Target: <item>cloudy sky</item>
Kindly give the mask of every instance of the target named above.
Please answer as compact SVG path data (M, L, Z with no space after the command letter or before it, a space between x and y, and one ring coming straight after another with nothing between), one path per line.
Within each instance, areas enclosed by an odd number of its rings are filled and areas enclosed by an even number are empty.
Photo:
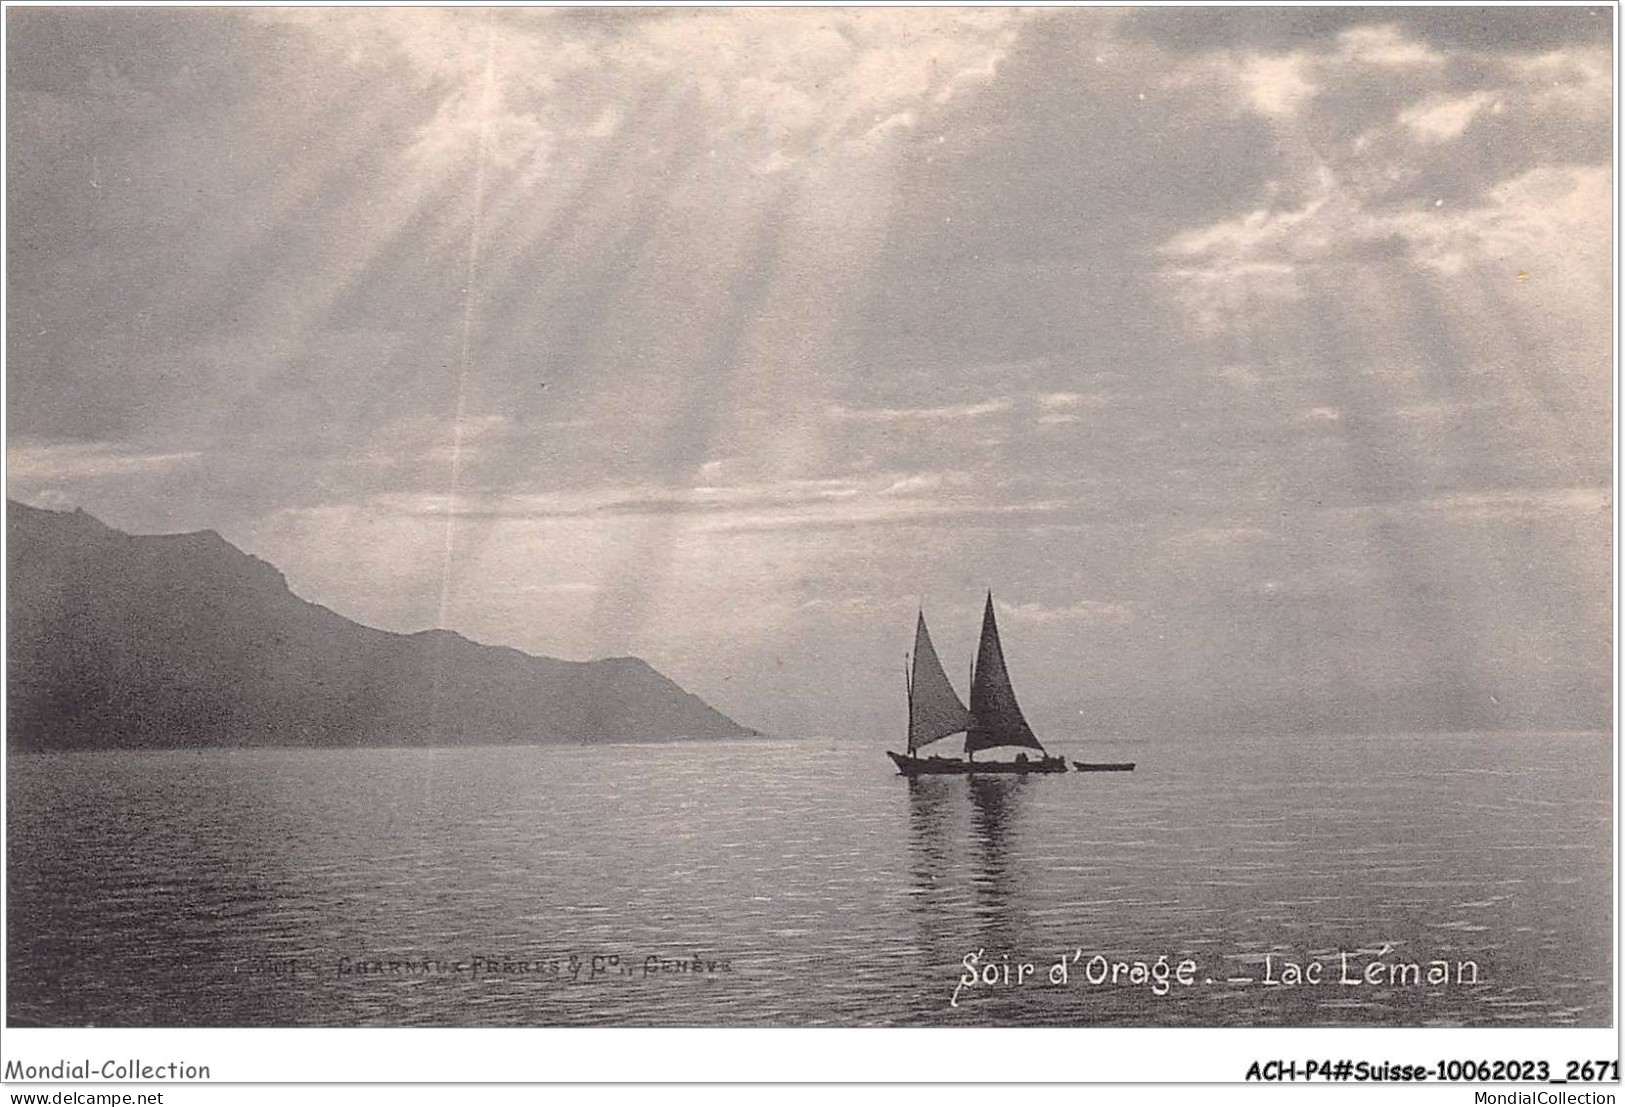
M772 730L894 737L902 732L902 661L921 601L952 673L969 665L984 587L995 590L1016 689L1040 735L1397 726L1606 726L1610 693L1612 12L1604 8L1016 10L8 9L8 488L13 499L89 512L136 533L210 528L283 569L296 593L368 624L404 632L442 624L475 639L568 659L636 653L742 722Z

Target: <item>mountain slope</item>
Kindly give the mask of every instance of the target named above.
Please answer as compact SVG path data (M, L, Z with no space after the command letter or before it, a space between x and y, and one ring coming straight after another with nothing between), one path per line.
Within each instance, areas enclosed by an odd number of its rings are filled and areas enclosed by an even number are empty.
M362 626L292 594L281 572L210 532L134 537L107 527L83 512L54 513L8 501L8 721L11 747L24 749L230 745L412 745L626 741L752 735L635 657L573 663L475 643L447 630L398 635Z

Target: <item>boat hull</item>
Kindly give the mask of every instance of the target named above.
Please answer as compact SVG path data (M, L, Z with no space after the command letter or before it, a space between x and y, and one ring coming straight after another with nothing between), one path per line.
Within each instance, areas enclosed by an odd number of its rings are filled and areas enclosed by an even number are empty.
M887 756L893 761L901 775L912 777L923 775L960 775L1062 773L1068 771L1065 759L1058 756L1026 761L971 761L939 757L923 758L887 751Z
M1129 772L1135 769L1136 763L1132 762L1122 763L1090 763L1073 761L1076 772Z

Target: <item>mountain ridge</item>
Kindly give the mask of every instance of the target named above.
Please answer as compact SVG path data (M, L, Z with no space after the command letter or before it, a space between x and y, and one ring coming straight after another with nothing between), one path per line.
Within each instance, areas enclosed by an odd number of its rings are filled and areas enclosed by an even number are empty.
M602 743L756 736L636 657L567 661L473 641L447 628L400 634L366 626L294 594L276 566L237 548L214 530L147 536L125 534L80 510L59 513L7 500L8 746L13 749L202 746L329 746Z

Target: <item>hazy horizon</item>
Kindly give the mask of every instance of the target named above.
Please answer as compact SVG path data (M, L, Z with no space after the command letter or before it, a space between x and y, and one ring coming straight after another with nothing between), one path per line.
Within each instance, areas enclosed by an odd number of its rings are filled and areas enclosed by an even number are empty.
M949 675L963 688L986 588L994 592L1016 693L1039 736L1063 744L1097 732L1292 722L1323 731L1391 718L1531 730L1608 727L1612 694L1612 8L1382 9L8 9L8 496L140 534L209 529L284 572L294 593L366 625L399 632L444 627L476 641L567 659L635 654L741 724L778 734L894 734L915 609L922 604Z

